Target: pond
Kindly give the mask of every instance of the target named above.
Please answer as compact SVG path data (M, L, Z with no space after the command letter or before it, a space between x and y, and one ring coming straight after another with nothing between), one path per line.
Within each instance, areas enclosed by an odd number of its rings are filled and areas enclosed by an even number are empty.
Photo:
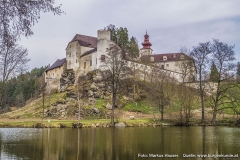
M234 127L199 127L201 126L183 127L164 126L162 127L139 127L117 128L82 128L78 129L66 128L62 129L58 128L45 128L41 129L31 128L0 128L0 144L1 159L9 159L52 160L77 160L110 160L114 159L119 160L150 159L169 159L236 159L240 159L240 128Z

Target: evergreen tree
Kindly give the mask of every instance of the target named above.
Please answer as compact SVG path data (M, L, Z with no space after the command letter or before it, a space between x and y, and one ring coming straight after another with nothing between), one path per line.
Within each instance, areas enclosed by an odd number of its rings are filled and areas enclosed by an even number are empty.
M240 80L240 62L238 62L237 65L237 73L236 74L237 80Z
M139 57L139 49L136 38L132 36L130 40L128 48L127 47L128 56L132 58L136 58Z
M6 85L6 89L5 94L4 104L7 104L17 106L23 106L27 100L35 96L33 95L37 93L38 93L39 84L39 80L38 80L42 75L44 72L46 67L42 67L40 68L35 68L30 72L24 73L26 74L21 74L17 77L15 77L7 81Z
M114 42L126 53L128 53L128 55L131 59L133 58L137 58L139 55L139 51L138 42L136 38L132 36L129 40L129 37L127 28L119 27L121 28L116 28L115 25L113 25L111 24L106 27L105 28L105 29L110 31L111 39Z
M216 66L214 62L212 61L211 69L210 76L210 81L215 82L217 82L219 74L219 73Z

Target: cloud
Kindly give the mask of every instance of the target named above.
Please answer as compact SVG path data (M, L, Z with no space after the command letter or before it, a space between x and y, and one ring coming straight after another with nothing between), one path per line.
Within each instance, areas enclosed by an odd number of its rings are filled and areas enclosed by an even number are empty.
M37 24L33 27L34 35L27 39L23 37L20 43L24 46L28 48L31 59L29 64L30 68L39 67L55 62L57 58L65 58L65 49L68 43L77 33L92 36L97 36L97 30L102 29L109 24L113 24L117 27L125 27L128 29L130 36L134 36L138 39L140 48L146 29L150 36L150 40L153 45L152 47L155 53L165 53L178 52L182 45L190 48L196 45L200 42L211 41L213 37L230 44L235 44L235 52L240 53L239 43L240 39L240 34L239 30L240 26L240 11L238 6L240 6L240 1L236 0L227 1L223 0L203 0L199 1L187 0L173 0L169 1L163 0L145 0L131 1L123 0L119 1L105 0L98 1L94 0L73 0L69 1L63 0L57 0L56 4L62 4L62 9L67 13L60 16L55 16L50 13L41 14L41 18ZM240 60L239 54L235 55Z

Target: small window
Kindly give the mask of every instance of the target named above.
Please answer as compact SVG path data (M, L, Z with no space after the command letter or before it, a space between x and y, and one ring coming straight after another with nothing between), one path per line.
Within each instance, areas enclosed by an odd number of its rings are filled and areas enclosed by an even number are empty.
M71 57L71 53L69 53L69 57Z
M102 62L105 61L105 55L101 55L101 58L100 58Z
M169 64L166 64L166 67L169 67Z
M76 58L76 62L77 64L77 60Z
M84 70L86 67L86 62L84 62Z
M96 59L96 65L97 63L97 57Z
M90 60L90 66L92 66L92 60Z
M167 60L167 56L163 56L163 60L166 61Z
M164 69L164 65L161 65L161 68Z

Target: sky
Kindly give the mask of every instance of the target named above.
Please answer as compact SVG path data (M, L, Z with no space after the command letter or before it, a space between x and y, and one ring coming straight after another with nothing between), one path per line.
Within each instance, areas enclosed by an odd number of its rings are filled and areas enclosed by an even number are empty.
M28 64L30 70L36 67L45 66L49 64L53 64L57 59L65 58L67 45L76 34L79 34L97 37L97 30L102 29L110 24L114 24L117 28L122 27L127 27L130 36L136 37L140 48L147 30L154 54L179 52L180 48L184 46L190 49L202 42L212 41L212 39L218 39L222 42L235 46L234 50L235 52L236 61L240 61L240 0L234 0L229 1L225 0L138 0L80 0L55 0L57 6L62 4L61 8L66 13L59 16L52 13L42 13L38 22L32 28L34 35L27 38L22 36L19 44L28 49L30 61Z

